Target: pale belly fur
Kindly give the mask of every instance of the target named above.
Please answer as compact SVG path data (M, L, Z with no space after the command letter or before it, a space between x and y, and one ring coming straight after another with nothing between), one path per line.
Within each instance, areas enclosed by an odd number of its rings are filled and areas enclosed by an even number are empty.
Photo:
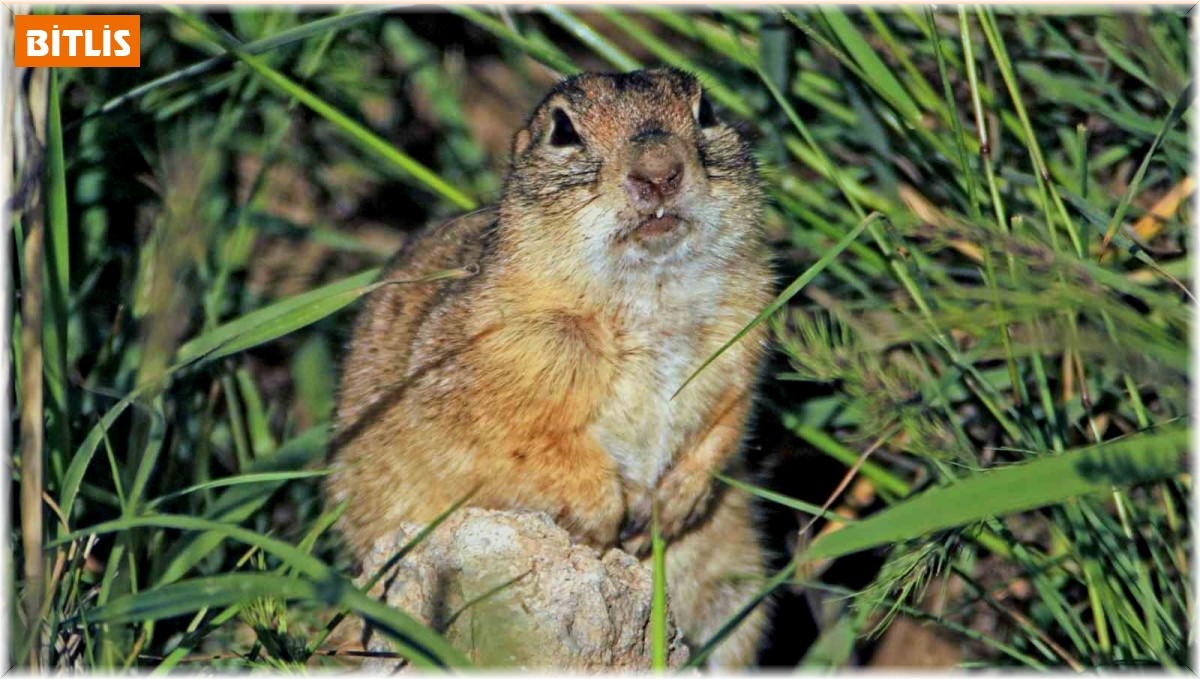
M672 395L703 360L687 332L664 333L660 329L658 333L634 332L626 337L626 356L610 396L600 408L590 430L594 439L616 463L623 478L651 489L668 468L679 450L704 423L706 398L695 398L712 387L703 380L688 386L688 398L671 399Z

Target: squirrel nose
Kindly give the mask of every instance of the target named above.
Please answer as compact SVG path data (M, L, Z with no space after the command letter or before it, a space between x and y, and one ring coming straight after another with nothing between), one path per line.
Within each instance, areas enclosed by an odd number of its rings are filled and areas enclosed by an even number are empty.
M642 150L635 158L625 182L628 193L635 203L647 207L656 207L679 192L684 174L684 166L680 157L671 148L661 145Z

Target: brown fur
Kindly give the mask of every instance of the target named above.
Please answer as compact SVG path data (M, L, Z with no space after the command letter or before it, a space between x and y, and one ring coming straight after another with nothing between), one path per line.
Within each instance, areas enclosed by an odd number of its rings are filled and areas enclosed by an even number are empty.
M604 549L616 546L644 555L651 505L657 499L667 550L667 575L671 608L690 642L699 645L752 596L764 568L747 496L717 486L712 472L736 472L765 338L759 329L732 347L672 400L683 380L766 305L772 285L768 254L760 233L761 190L747 145L730 126L711 121L701 128L700 87L692 77L670 69L619 75L582 75L563 82L550 93L514 138L512 166L500 204L424 232L396 256L383 278L408 281L446 269L463 268L475 274L431 283L387 285L372 294L359 318L344 366L336 418L335 468L328 487L332 501L351 500L339 529L359 555L404 521L427 522L473 490L475 507L546 511L578 540ZM712 657L712 665L733 666L751 664L766 622L759 610ZM577 145L562 128L564 114L578 137ZM652 221L660 207L668 221Z

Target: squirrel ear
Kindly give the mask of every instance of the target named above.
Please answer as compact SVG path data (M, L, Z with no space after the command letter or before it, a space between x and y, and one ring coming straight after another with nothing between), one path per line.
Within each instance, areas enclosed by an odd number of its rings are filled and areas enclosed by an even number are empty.
M554 108L552 114L552 126L548 142L552 146L558 147L575 146L580 145L582 141L567 113L561 108Z
M697 124L701 128L708 128L717 125L717 119L711 103L705 94L701 92L695 105L694 112Z
M512 156L515 158L523 154L529 148L532 138L531 134L528 130L523 128L516 133L513 142Z

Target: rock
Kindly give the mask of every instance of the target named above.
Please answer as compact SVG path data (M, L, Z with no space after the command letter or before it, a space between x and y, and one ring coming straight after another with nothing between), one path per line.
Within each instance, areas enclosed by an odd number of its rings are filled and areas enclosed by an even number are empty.
M442 632L451 643L479 666L521 669L600 670L645 670L650 668L652 576L650 567L616 548L603 555L589 547L571 544L568 534L543 514L468 508L456 512L399 562L394 577L384 577L370 593ZM406 523L393 539L380 540L364 563L360 584L380 569L395 552L414 537L422 527ZM675 668L686 662L689 650L668 618L668 666ZM379 633L368 633L367 651L392 651L387 638ZM363 669L394 669L396 660L368 660Z

